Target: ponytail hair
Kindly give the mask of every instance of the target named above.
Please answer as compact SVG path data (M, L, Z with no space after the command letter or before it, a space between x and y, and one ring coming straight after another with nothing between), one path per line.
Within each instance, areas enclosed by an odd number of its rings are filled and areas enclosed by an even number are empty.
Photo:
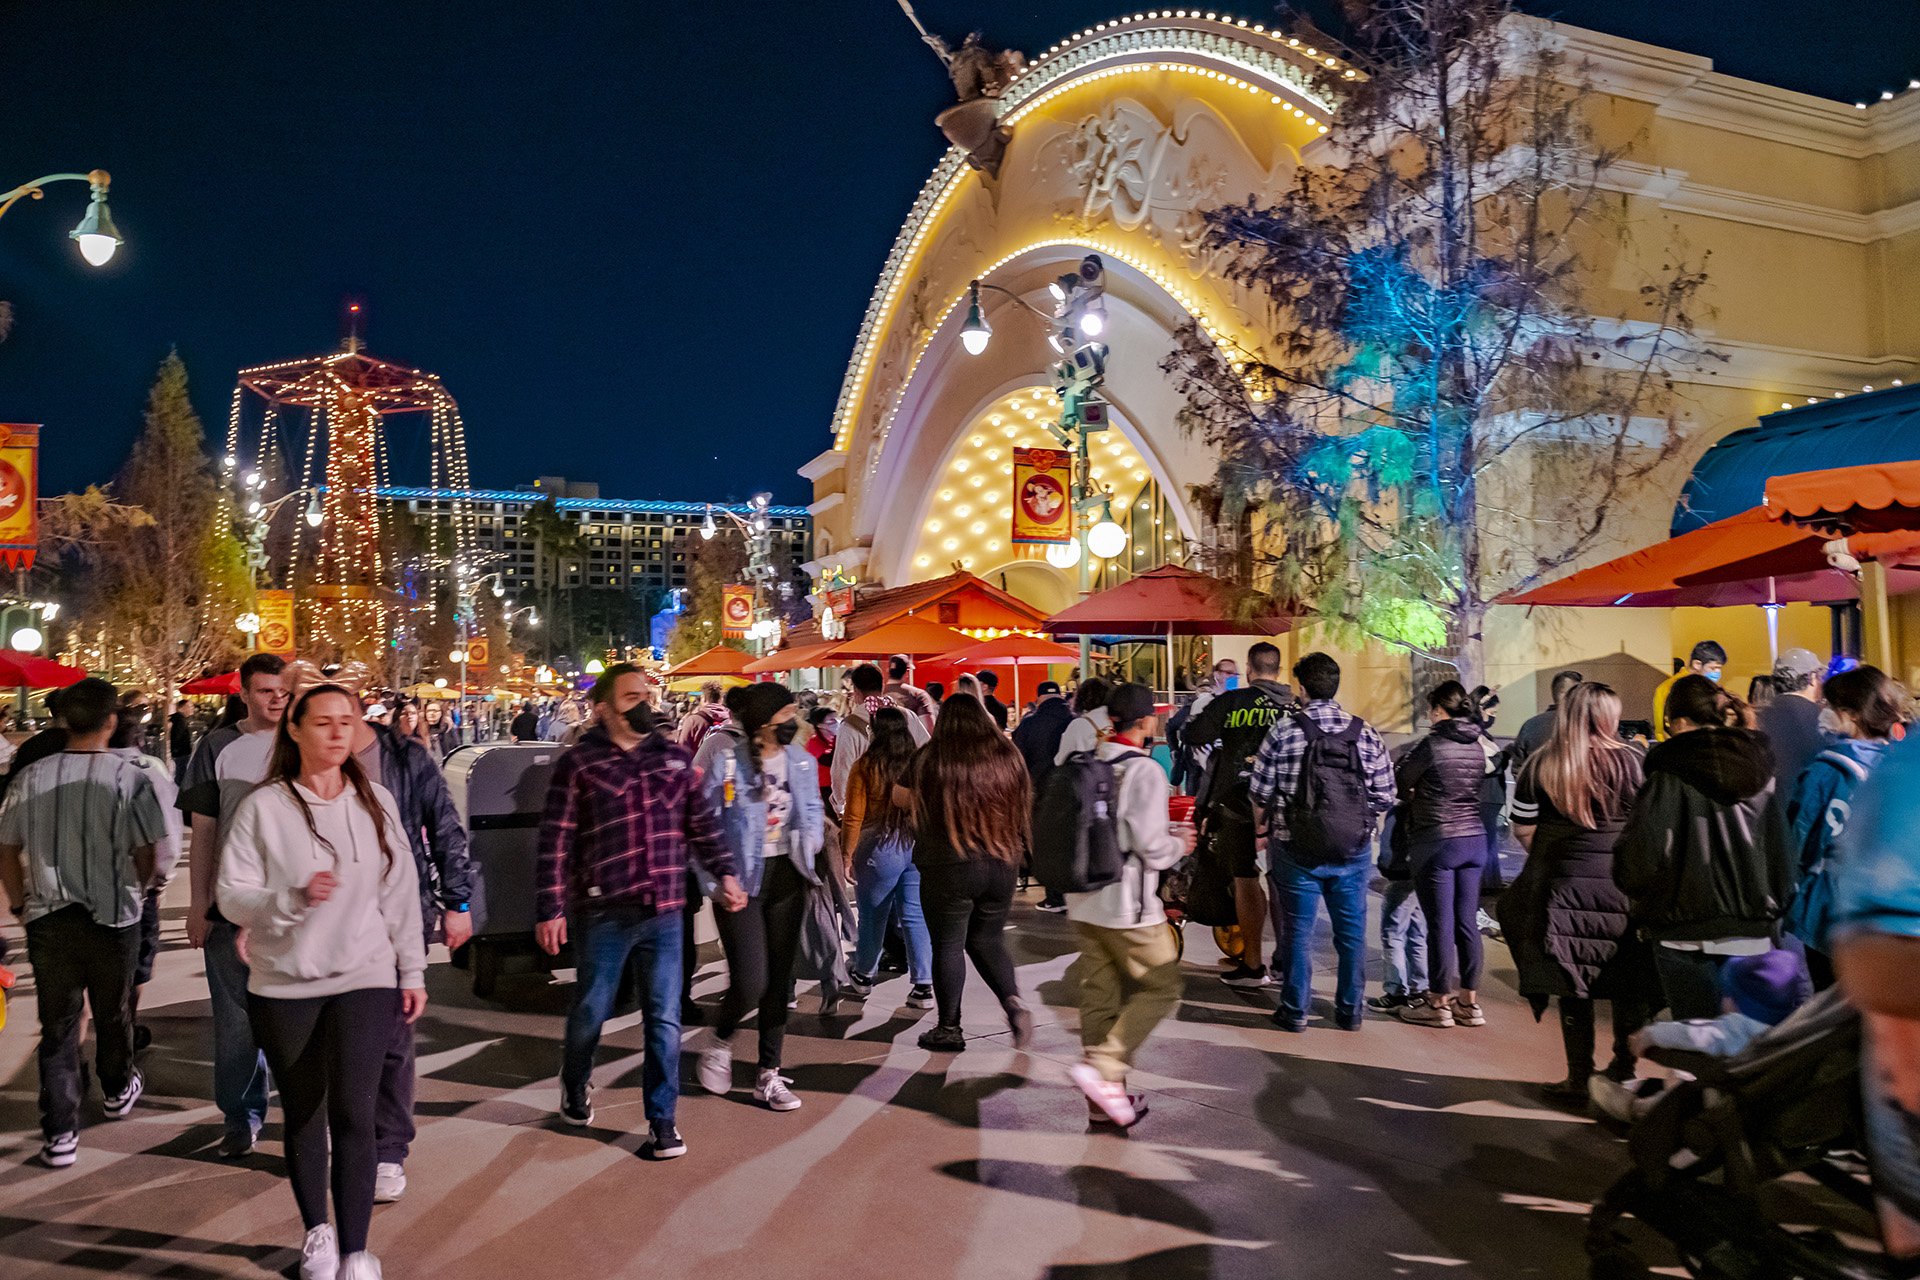
M1669 724L1676 719L1685 719L1693 725L1753 729L1757 720L1750 706L1703 675L1691 674L1676 680L1670 691L1664 709Z
M1429 692L1427 699L1430 708L1441 712L1451 719L1464 719L1477 723L1482 722L1483 714L1477 690L1471 694L1459 680L1447 680Z
M264 785L282 785L295 802L313 838L337 860L339 852L318 832L311 808L295 783L303 770L300 749L289 728L303 721L313 698L324 695L337 695L346 699L357 708L360 700L350 691L339 684L324 683L305 688L288 708L277 730L274 747ZM395 856L390 843L386 813L373 791L373 783L352 753L342 763L342 774L372 819L387 871L391 871Z

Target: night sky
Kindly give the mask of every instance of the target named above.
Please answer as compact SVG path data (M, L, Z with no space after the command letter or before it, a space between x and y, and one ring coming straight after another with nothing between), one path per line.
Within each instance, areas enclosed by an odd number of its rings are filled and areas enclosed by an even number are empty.
M608 496L708 500L770 488L785 501L810 496L794 469L825 447L841 373L872 285L907 206L944 147L930 117L950 100L943 72L890 0L641 0L637 3L390 0L359 6L266 0L0 0L0 190L50 171L108 168L124 247L106 270L86 269L66 235L86 206L83 184L61 184L0 220L0 295L16 304L16 330L0 347L0 420L44 422L44 487L49 493L108 478L131 440L154 368L171 345L182 351L208 431L220 435L236 368L335 348L347 299L365 303L371 352L440 373L465 413L476 484L511 487L544 473L600 481ZM1781 0L1584 0L1524 6L1547 16L1713 57L1720 70L1842 100L1873 97L1920 74L1920 32L1911 0L1859 0L1817 8ZM1117 0L920 0L922 19L954 39L978 25L996 42L1036 50L1122 10ZM1270 22L1267 4L1244 3L1231 13Z

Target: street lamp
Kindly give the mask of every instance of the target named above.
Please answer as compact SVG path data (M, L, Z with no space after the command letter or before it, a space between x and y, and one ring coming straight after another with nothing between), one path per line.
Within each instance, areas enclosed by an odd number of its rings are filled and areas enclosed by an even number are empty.
M1047 424L1049 430L1071 453L1073 530L1070 542L1048 546L1047 563L1066 571L1078 566L1081 599L1091 593L1092 558L1111 559L1125 551L1127 531L1112 518L1110 493L1093 488L1089 437L1109 430L1108 405L1098 394L1104 383L1108 346L1096 340L1105 333L1104 262L1098 254L1087 254L1074 271L1061 274L1047 286L1054 303L1051 313L1042 311L1013 290L976 279L969 284L968 313L960 334L967 353L980 356L988 347L992 332L979 305L982 288L1001 293L1049 323L1049 345L1060 358L1051 371L1061 406L1060 422ZM1080 668L1084 679L1090 660L1090 636L1080 637ZM1084 531L1085 555L1081 546L1081 527L1097 510L1101 516Z
M39 650L44 641L44 636L37 628L26 626L14 632L9 641L10 647L19 652L26 653L33 653Z
M718 532L714 517L717 510L739 529L749 548L748 579L754 591L754 621L748 635L760 643L759 651L763 656L779 633L779 623L767 613L767 588L776 575L772 560L772 526L769 509L773 499L769 492L753 494L748 503L749 516L744 517L729 508L707 505L700 529L702 538L710 540Z
M110 175L104 170L97 169L84 173L58 173L45 176L0 194L0 217L4 215L17 201L25 197L43 199L43 188L51 183L70 180L89 182L92 194L82 221L68 234L77 244L83 258L92 267L104 266L114 255L122 240L112 219L107 202Z

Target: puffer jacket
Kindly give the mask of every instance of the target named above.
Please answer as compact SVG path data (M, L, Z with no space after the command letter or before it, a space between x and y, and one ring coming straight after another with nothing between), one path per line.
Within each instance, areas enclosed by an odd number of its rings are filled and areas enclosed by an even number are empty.
M1556 812L1541 815L1523 871L1502 895L1496 911L1516 964L1520 994L1532 997L1628 998L1650 993L1654 981L1645 944L1634 936L1628 898L1613 880L1614 845L1627 820L1625 811L1595 828L1584 828ZM1629 801L1642 780L1637 758L1625 785Z
M1794 890L1794 867L1781 803L1775 791L1773 754L1763 734L1746 729L1710 727L1679 734L1651 750L1645 763L1647 780L1615 845L1614 880L1630 900L1633 922L1653 941L1701 941L1770 937Z
M1481 786L1496 757L1481 726L1469 720L1454 718L1440 721L1401 761L1395 772L1400 801L1406 806L1402 814L1407 839L1411 842L1486 835L1481 808Z

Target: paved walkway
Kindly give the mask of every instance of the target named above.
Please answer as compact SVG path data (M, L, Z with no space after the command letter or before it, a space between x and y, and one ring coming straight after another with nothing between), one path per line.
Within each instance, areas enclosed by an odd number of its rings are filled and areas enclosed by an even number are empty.
M534 975L503 979L497 1003L475 1000L461 971L436 963L421 1031L418 1139L403 1202L376 1210L372 1242L389 1276L585 1280L614 1276L882 1280L1020 1280L1025 1277L1584 1276L1583 1213L1622 1162L1620 1146L1595 1124L1538 1104L1529 1086L1562 1073L1555 1027L1536 1024L1515 994L1505 948L1491 947L1487 1028L1440 1031L1375 1019L1359 1035L1333 1031L1324 1001L1309 1033L1289 1036L1266 1020L1272 1001L1224 988L1206 931L1191 927L1186 1004L1147 1048L1133 1083L1151 1096L1151 1113L1128 1137L1087 1131L1084 1101L1064 1072L1077 1053L1066 924L1021 906L1011 936L1024 985L1045 1003L1034 1051L1016 1055L979 979L970 977L966 1053L931 1056L913 1044L928 1015L904 1010L905 980L886 983L858 1015L825 1021L805 993L788 1037L790 1071L805 1108L782 1116L755 1107L744 1089L723 1100L692 1091L679 1110L691 1155L662 1165L642 1159L638 1016L611 1023L598 1066L595 1126L569 1130L553 1116L565 984ZM220 1124L210 1102L210 1031L200 956L183 944L184 885L175 884L146 1018L154 1033L145 1101L128 1121L102 1121L97 1097L88 1103L78 1165L58 1172L38 1167L31 984L14 991L0 1054L0 1274L12 1280L116 1274L190 1278L294 1274L301 1231L282 1172L277 1112L256 1155L236 1165L214 1155ZM709 999L725 981L721 965L706 965L700 991Z

